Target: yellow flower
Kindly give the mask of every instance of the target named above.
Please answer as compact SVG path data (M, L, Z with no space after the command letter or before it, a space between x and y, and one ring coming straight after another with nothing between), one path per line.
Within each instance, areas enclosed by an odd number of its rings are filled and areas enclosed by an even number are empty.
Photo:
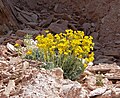
M17 43L13 46L18 47L21 45Z
M85 36L84 39L88 39L89 37L90 36Z
M62 38L64 37L62 32L58 35Z
M90 48L87 46L83 46L82 49L83 47L83 51L88 52L90 52Z
M28 50L26 53L27 55L31 55L32 54L32 50Z
M58 40L60 40L60 36L57 34L56 33L55 38Z
M65 55L68 55L68 52L64 52Z
M84 36L84 32L82 31L76 31L78 32L78 37L79 35L82 39Z
M52 34L50 33L48 33L47 36L47 38L52 39L54 38Z
M67 33L73 33L73 30L69 29L65 30Z
M78 46L80 45L80 41L75 39L74 38L71 42L71 46L73 47Z
M90 57L88 58L90 63L91 62L94 60L94 57Z
M49 33L49 30L45 30L46 33Z
M81 60L82 56L83 55L78 55L78 59L79 57Z
M94 38L91 36L88 38L91 40Z
M92 53L88 55L89 62L92 62L94 59L94 52L92 52Z
M52 55L56 53L55 52L53 48L50 48L49 50Z
M87 64L84 64L84 68L88 67L87 66Z
M58 51L60 55L64 52L63 51L61 48L58 48Z
M84 61L89 62L89 59L87 58L84 59L86 60Z
M40 40L44 38L44 35L39 35L35 38L38 42L42 41Z

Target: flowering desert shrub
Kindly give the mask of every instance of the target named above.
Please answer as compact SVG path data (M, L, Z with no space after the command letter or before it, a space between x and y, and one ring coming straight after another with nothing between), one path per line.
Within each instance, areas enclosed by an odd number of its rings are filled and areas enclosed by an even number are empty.
M40 60L46 63L47 64L43 67L50 69L49 68L59 67L63 69L64 73L64 77L73 80L75 79L82 73L89 63L93 62L94 58L94 52L90 52L93 50L94 43L92 42L93 38L92 36L85 36L83 31L74 31L70 29L71 30L66 30L65 33L62 33L54 35L50 33L47 33L46 36L42 35L38 35L36 38L37 42L38 51L40 55L39 58Z
M62 68L64 72L64 77L73 80L77 79L79 75L83 72L88 65L93 62L94 58L94 52L92 52L94 44L93 41L92 43L93 37L91 36L85 36L83 31L74 31L70 29L71 30L67 30L63 33L58 34L54 35L48 31L46 31L46 36L42 35L38 35L35 39L37 40L35 42L30 35L27 35L24 39L24 43L26 47L25 49L26 53L22 55L25 55L25 58L30 59L38 60L42 62L44 62L42 67L49 69L53 68L58 67ZM14 45L17 47L18 47L18 50L21 54L21 46L17 44Z

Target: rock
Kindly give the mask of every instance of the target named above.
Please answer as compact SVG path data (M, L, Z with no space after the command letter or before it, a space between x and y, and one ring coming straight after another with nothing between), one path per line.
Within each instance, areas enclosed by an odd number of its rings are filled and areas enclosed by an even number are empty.
M62 90L63 91L62 96L64 98L81 98L80 95L81 90L81 86L78 82L66 81L63 83Z
M95 31L95 27L91 27L90 30L91 33L94 33Z
M20 37L24 37L26 34L37 35L38 35L40 31L38 30L18 30L15 34Z
M25 19L30 19L30 17L26 16L28 15L18 13L17 18L18 20L24 24L26 24L26 23L31 21L32 20L27 20ZM24 18L25 17L27 18Z
M90 75L86 77L85 82L87 83L88 87L88 88L93 90L96 89L96 77L92 75Z
M119 81L120 80L120 76L118 72L118 75L117 72L115 73L106 73L105 76L108 80L110 80L114 82L115 81Z
M111 90L107 90L103 95L102 93L103 96L106 95L111 95L112 91ZM105 97L103 97L103 98L104 98Z
M118 45L120 44L120 40L116 41L115 40L115 44L119 44Z
M99 59L94 62L95 64L104 63L113 63L113 61L111 61L107 58L102 58L100 59Z
M82 87L80 92L80 96L77 98L89 98L88 93L88 91L83 87ZM76 98L76 97L75 96L75 98Z
M105 20L105 17L101 19L101 23L104 24Z
M94 49L95 50L100 50L102 48L100 46L96 46L95 44Z
M91 35L92 36L94 41L97 41L99 36L99 33L97 32L92 32Z
M73 25L75 24L69 24L71 23L68 24L71 29L75 31L77 31L77 28Z
M115 61L115 58L112 56L108 56L100 55L96 57L97 60L105 58L106 59L113 61Z
M2 42L3 42L5 38L1 37L0 40L0 44L2 44Z
M120 33L117 33L114 35L119 36L120 36Z
M120 97L120 88L112 88L112 92L116 93L115 94L115 95L119 95Z
M119 50L106 50L108 51L104 51L104 55L109 56L119 57L120 55L120 54Z
M44 27L48 26L52 21L54 17L54 15L52 15L47 18L47 19L40 22L39 26Z
M63 79L63 70L60 68L55 68L51 70L53 74L54 74L56 78L61 79Z
M48 12L47 9L43 9L42 11L41 9L41 13L47 13Z
M89 23L84 23L82 26L84 30L85 34L85 35L89 35L90 34L90 30L89 29L91 28L91 24Z
M107 65L103 64L101 65L100 63L99 65L91 66L90 66L86 69L91 72L97 72L95 73L100 72L108 72L112 69L110 68L108 68ZM109 66L109 65L108 64L108 66Z
M89 72L91 71L86 70L82 73L88 76L89 75L93 75L93 73Z
M32 14L31 17L32 22L37 22L38 18L39 17L35 14Z
M98 50L102 48L100 47L102 47L100 43L96 42L95 43L94 50ZM93 40L97 40L96 39L93 33L90 35L93 36ZM94 33L96 33L95 31Z
M56 34L63 32L65 32L66 29L68 29L68 21L60 21L60 23L55 22L50 24L50 26L48 28L50 31Z
M94 27L95 27L95 23L91 23L91 26Z
M10 52L8 52L8 50L6 46L2 45L0 45L0 56L5 58L6 59L10 60L9 59L7 54L11 55L10 54Z
M94 96L103 94L107 89L107 87L100 87L102 88L98 88L90 92L89 97L94 97Z
M16 39L15 43L21 45L25 44L24 43L23 40L19 40L21 39L17 40Z
M26 35L27 34L25 30L18 30L15 34L18 36L22 37Z
M5 35L5 33L9 31L9 29L7 25L5 24L1 25L0 26L0 35Z
M21 69L25 70L30 67L28 66L30 65L29 62L25 61L24 63L23 61L23 68Z
M58 9L59 4L56 4L54 8L54 11L57 12L57 7Z
M22 98L23 97L25 96L29 97L40 98L46 98L44 97L49 98L86 98L83 96L87 96L88 92L83 88L82 89L82 85L76 81L72 81L68 79L58 78L57 77L57 76L60 77L63 75L63 70L62 72L61 68L54 68L56 69L48 70L42 69L38 72L35 75L34 73L34 77L29 81L27 85L22 85L22 88L20 88L24 91L20 94ZM16 98L16 94L15 96L12 97L15 98ZM56 77L53 75L57 75ZM26 78L26 75L25 76ZM84 97L81 97L82 96Z
M73 21L72 17L69 15L65 13L65 14L62 15L62 19L69 21Z
M9 51L14 52L15 52L16 49L15 48L12 44L8 43L7 42L7 46L6 46Z
M11 57L9 63L12 65L16 65L21 63L22 61L23 60L19 57Z
M57 14L53 15L56 17L54 18L57 18L69 21L73 21L72 17L70 17L72 16L65 13L63 14Z
M4 94L7 96L9 96L11 91L14 90L15 90L15 84L14 80L9 80L9 82L6 88L5 89Z
M30 22L26 23L26 24L33 28L34 28L39 24L35 22Z

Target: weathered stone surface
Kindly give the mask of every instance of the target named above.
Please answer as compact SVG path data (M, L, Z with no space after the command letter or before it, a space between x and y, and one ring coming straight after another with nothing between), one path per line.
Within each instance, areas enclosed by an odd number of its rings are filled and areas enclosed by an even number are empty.
M98 64L100 65L90 66L86 69L89 70L91 72L110 72L108 71L112 70L112 68L116 69L120 67L115 65L117 64ZM109 66L109 67L108 68L108 66Z
M77 28L73 25L75 24L70 24L69 22L68 26L69 25L71 29L77 31Z
M107 50L109 51L104 51L104 55L108 56L112 56L119 57L120 55L120 54L119 50Z
M59 22L51 23L49 27L48 28L50 31L56 34L63 32L65 32L66 29L68 29L68 21L61 21Z
M63 94L62 97L65 98L81 98L80 95L81 90L81 86L78 82L74 82L69 80L65 81L67 80L63 81L62 86L62 90Z
M35 22L30 22L26 23L26 24L33 28L34 28L39 24Z
M83 96L87 96L87 93L84 92L86 92L84 88L82 88L81 84L76 81L72 81L67 79L65 80L62 75L63 73L62 69L58 68L56 68L50 71L48 70L46 70L42 68L38 74L32 79L34 81L28 82L30 83L25 86L23 86L23 92L19 95L22 97L26 96L26 97L43 98L47 97L48 98L86 98L84 97L80 97ZM19 98L18 95L16 95L12 97L11 98L17 97ZM58 77L60 78L57 78Z
M21 45L25 44L24 43L23 40L19 40L21 39L17 40L16 39L15 43Z
M114 44L120 44L120 40L118 40L114 42L116 43Z
M111 63L111 64L115 62L108 59L110 58L102 58L100 59L99 59L94 62L95 64L106 63Z
M46 20L41 21L39 24L39 26L44 27L48 26L48 24L49 26L52 21L54 17L54 15L49 16Z
M91 36L93 36L94 39L92 40L97 41L98 40L99 34L98 32L93 32L92 31Z
M84 30L85 34L85 35L89 35L90 33L91 24L89 23L84 23L82 26Z
M107 87L100 87L102 88L98 88L90 92L89 97L93 97L94 96L103 94L107 89Z
M63 70L60 68L55 68L52 70L53 76L54 76L59 79L63 79Z
M35 35L40 33L40 31L36 30L18 30L15 34L20 37L24 37L26 34L30 34Z

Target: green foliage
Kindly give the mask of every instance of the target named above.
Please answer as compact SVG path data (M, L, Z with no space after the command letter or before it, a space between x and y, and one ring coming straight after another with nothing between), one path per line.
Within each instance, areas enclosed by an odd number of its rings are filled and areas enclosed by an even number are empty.
M102 82L103 78L101 73L100 75L100 71L96 76L96 85L99 86L103 86L103 80Z

